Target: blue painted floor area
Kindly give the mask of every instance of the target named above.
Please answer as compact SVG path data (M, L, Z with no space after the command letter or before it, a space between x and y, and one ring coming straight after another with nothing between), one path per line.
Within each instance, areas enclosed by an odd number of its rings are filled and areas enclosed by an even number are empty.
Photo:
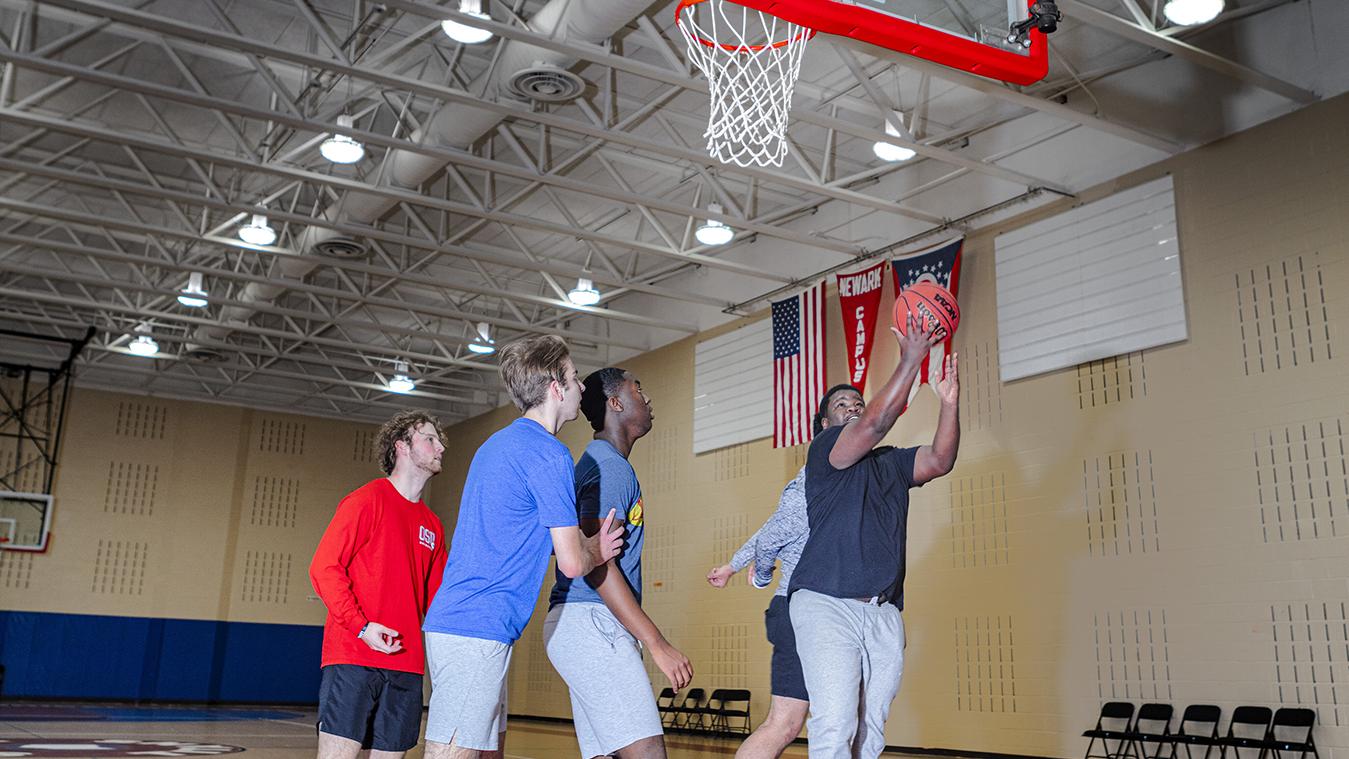
M211 707L174 707L152 706L51 704L0 704L0 722L220 722L266 720L294 720L306 718L305 712L249 708Z

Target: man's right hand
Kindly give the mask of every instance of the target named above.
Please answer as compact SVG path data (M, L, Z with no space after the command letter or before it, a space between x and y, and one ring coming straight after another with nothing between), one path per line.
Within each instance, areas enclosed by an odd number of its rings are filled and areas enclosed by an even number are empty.
M900 364L908 363L912 366L918 364L929 355L932 348L945 337L945 332L935 323L926 326L921 330L910 313L906 318L905 332L901 333L898 329L891 327L891 331L898 343L900 352Z
M693 671L688 658L667 642L663 641L650 647L653 660L670 682L672 687L677 691L681 690L691 682Z
M716 588L724 588L736 571L728 564L714 568L710 571L706 578L709 584Z
M398 632L377 622L369 621L360 635L361 640L374 651L387 654L393 654L403 650L403 646Z

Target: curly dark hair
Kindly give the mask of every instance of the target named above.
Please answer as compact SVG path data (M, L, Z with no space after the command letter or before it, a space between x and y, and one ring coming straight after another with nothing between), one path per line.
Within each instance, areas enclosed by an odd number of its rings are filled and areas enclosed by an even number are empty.
M376 436L374 444L374 452L382 470L386 475L392 473L396 462L396 443L401 441L411 444L411 432L422 424L431 424L443 443L445 435L439 420L434 416L423 411L414 409L407 409L398 413L382 425Z

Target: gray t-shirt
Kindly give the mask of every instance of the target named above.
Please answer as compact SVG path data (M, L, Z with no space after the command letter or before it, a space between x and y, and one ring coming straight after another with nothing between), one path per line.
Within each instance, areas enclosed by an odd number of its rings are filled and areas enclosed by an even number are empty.
M783 490L777 509L759 529L731 558L730 567L739 572L753 561L755 568L751 580L755 587L764 588L772 581L775 560L781 564L781 575L775 595L786 597L793 571L809 536L805 490L805 469L804 466Z

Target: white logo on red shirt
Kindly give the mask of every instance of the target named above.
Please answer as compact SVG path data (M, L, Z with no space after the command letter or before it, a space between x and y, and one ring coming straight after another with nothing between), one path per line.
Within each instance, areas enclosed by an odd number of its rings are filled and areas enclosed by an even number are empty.
M419 526L419 543L430 550L434 550L436 542L436 534L431 530L424 526Z

